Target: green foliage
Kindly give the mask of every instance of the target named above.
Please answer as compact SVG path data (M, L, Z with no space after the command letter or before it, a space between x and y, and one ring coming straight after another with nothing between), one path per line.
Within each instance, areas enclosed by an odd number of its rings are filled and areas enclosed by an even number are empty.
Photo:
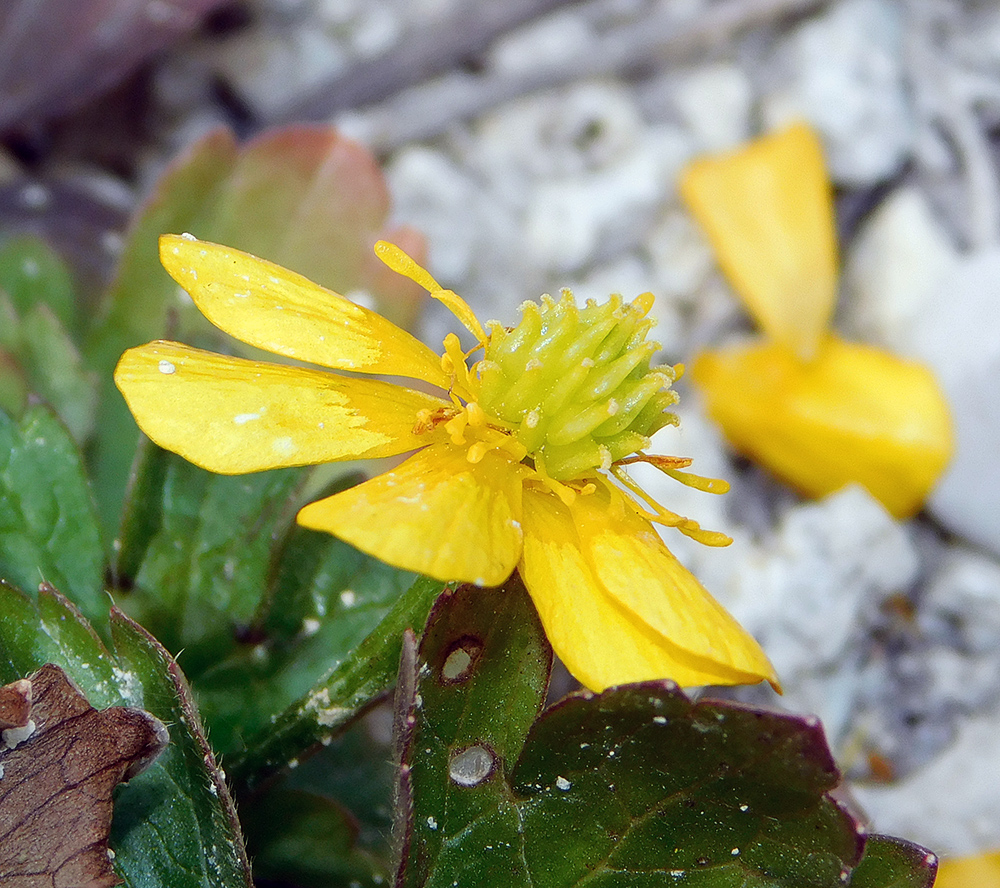
M401 675L399 724L403 726L400 884L411 886L573 886L588 883L611 886L677 885L772 888L834 887L848 884L866 846L860 825L826 794L840 780L817 722L713 701L693 703L669 683L648 683L571 695L536 717L545 694L550 654L529 601L519 582L498 590L461 589L437 602L418 654ZM885 871L869 863L865 885L885 885L908 866L900 857ZM920 862L909 861L918 886Z
M29 407L17 422L0 411L0 576L27 589L34 589L44 580L63 590L89 618L102 625L109 606L102 590L104 559L95 514L79 451L64 426L43 405Z
M937 870L937 859L923 848L897 838L876 835L869 837L861 863L852 875L851 888L932 888Z
M72 282L62 261L46 244L34 238L21 238L7 242L0 250L0 408L17 417L27 406L29 392L52 406L77 441L83 442L92 431L97 397L95 375L85 369L74 335L78 331Z

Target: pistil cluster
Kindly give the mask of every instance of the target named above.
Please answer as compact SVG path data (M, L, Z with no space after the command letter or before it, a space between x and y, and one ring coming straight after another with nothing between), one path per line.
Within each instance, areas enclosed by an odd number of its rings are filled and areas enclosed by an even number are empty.
M474 366L471 374L479 405L487 416L509 429L540 469L555 480L568 480L594 469L609 470L614 463L648 446L653 433L678 419L668 409L677 402L677 394L669 389L676 376L672 366L650 369L650 360L660 345L645 338L654 321L646 317L654 300L648 293L627 304L617 295L601 306L590 300L581 310L566 290L558 302L545 295L539 303L529 301L522 304L522 322L510 330L493 322L484 347L484 358Z

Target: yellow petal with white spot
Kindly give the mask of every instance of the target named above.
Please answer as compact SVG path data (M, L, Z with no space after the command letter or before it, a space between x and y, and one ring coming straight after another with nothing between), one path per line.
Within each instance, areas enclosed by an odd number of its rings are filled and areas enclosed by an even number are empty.
M813 361L804 364L777 343L758 343L702 353L695 362L690 377L704 396L707 410L737 450L753 458L808 496L823 496L854 482L862 485L898 519L914 515L942 473L953 453L954 441L949 409L937 381L926 367L869 346L850 344L828 335Z
M450 380L441 367L441 357L411 335L379 315L284 268L237 250L175 234L160 237L160 260L168 272L189 293L199 309L216 326L244 342L273 353L330 368L417 378L446 389Z
M708 236L721 267L765 334L805 358L811 357L828 324L834 306L837 282L837 252L831 189L818 137L805 124L798 124L778 133L765 136L732 153L695 160L683 173L679 182L680 194Z
M156 443L213 472L234 474L347 459L389 456L415 449L444 435L443 429L419 436L412 433L419 411L448 406L438 398L380 381L344 377L318 370L264 363L218 355L171 342L156 342L126 351L115 370L115 381L141 429Z
M671 554L649 523L627 506L621 493L601 484L595 494L579 496L567 507L554 494L529 487L524 492L524 551L520 571L554 649L570 671L586 686L598 692L612 685L654 679L671 679L682 685L737 684L776 681L773 668L758 645Z
M940 861L934 888L1000 888L1000 851L992 851L976 855L958 858L945 858Z
M467 448L440 443L420 451L392 471L303 508L298 514L297 523L312 529L326 531L395 566L439 579L469 582L487 586L498 585L510 575L521 553L522 537L520 518L521 477L528 471L501 452L489 451L479 463L468 463Z

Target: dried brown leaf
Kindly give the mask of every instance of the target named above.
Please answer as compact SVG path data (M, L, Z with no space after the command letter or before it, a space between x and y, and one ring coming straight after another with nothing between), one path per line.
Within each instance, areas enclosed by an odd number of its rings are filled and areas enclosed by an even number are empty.
M25 680L4 687L4 691L19 685L19 693L31 700L27 724L3 730L0 746L0 883L7 888L109 888L120 883L112 868L107 841L111 823L113 788L149 766L166 744L169 735L161 722L142 710L115 706L102 711L94 709L60 667L48 663Z

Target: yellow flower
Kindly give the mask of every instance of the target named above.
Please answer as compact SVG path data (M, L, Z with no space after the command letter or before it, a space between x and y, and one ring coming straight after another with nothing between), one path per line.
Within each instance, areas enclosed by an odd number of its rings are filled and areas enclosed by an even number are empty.
M937 876L933 888L1000 888L1000 851L992 851L960 858L945 858L940 860Z
M808 496L823 496L851 483L863 484L894 516L905 519L917 511L946 466L955 447L950 413L938 383L926 368L873 347L844 342L827 330L837 292L837 256L831 188L818 139L808 127L800 123L778 133L766 136L731 154L696 160L681 174L680 194L705 230L721 267L764 333L766 340L703 353L693 363L692 378L705 397L707 410L736 448L761 463Z
M656 430L677 420L665 409L675 403L673 368L648 366L657 345L646 340L652 296L578 308L570 296L524 303L522 323L511 329L492 322L485 331L467 304L394 246L380 241L375 250L387 265L419 283L446 305L475 337L484 356L471 367L455 333L447 336L442 357L382 317L285 269L238 251L182 236L162 237L161 262L213 323L244 342L279 355L332 369L407 378L436 393L378 380L221 356L171 342L154 342L124 353L114 377L141 428L158 444L211 471L228 474L333 461L414 453L393 470L301 509L299 524L331 533L393 565L447 581L499 585L518 567L556 652L580 681L594 690L643 679L670 678L685 685L775 682L774 670L757 644L678 562L658 537L652 522L668 525L710 545L730 541L658 506L628 476L627 465L644 460L685 483L720 492L726 485L680 471L691 461L638 454Z

